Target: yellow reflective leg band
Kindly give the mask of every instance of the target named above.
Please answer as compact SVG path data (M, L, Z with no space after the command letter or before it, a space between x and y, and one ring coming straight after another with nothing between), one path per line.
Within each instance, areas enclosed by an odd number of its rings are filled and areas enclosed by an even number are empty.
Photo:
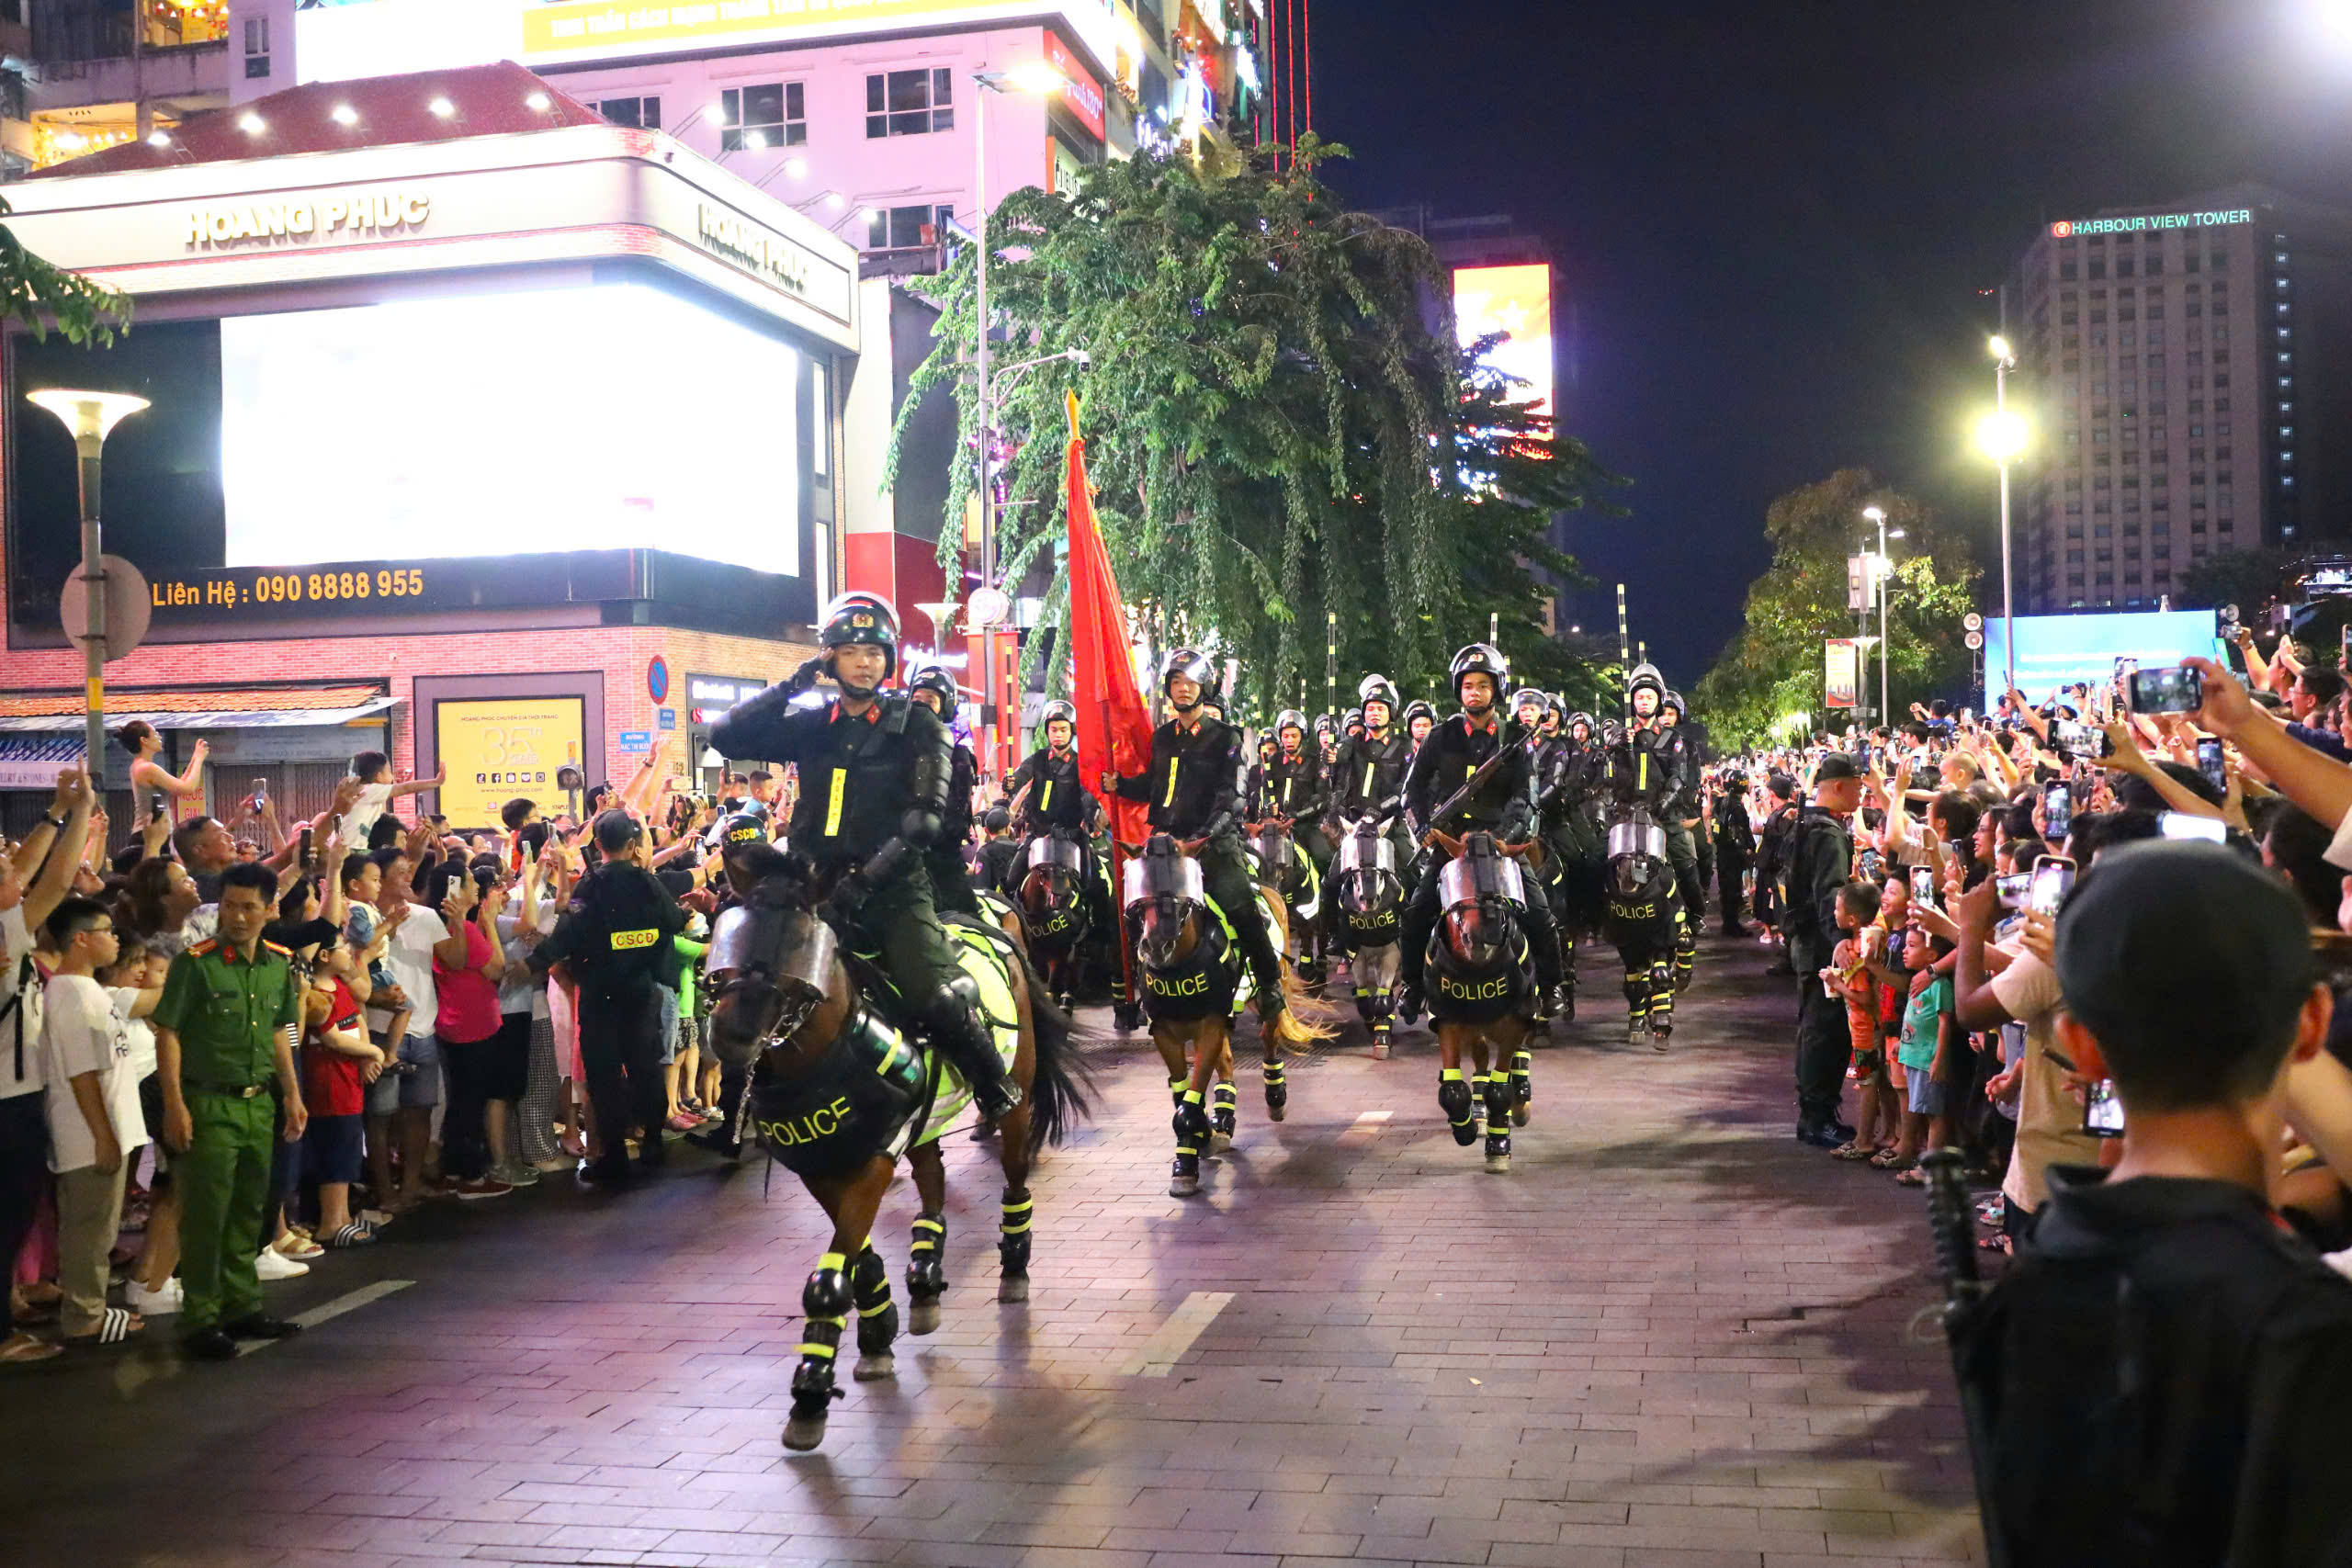
M1002 1205L1001 1233L1008 1235L1027 1232L1031 1227L1033 1200L1024 1200L1015 1203L1006 1203Z
M1176 789L1179 767L1179 760L1171 757L1170 761L1170 770L1166 793L1163 802L1163 807L1171 807Z
M833 769L831 774L826 818L823 832L825 837L833 837L839 834L844 801L846 779L846 769Z
M843 1254L837 1252L829 1252L820 1257L819 1269L841 1269L846 1267L847 1260Z
M1442 1082L1448 1080L1460 1079L1464 1076L1461 1068L1442 1068L1441 1075Z
M813 1341L804 1341L798 1347L798 1352L801 1356L831 1359L838 1354L835 1347ZM811 1320L833 1322L837 1329L841 1325L841 1320Z

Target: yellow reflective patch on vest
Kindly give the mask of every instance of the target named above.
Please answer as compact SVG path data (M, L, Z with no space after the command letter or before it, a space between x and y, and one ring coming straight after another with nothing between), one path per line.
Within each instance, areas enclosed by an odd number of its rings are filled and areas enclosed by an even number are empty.
M1170 760L1170 770L1166 795L1162 804L1164 807L1172 807L1173 798L1176 789L1179 768L1179 759L1172 756Z
M1637 750L1637 790L1646 790L1646 767L1648 756L1647 751Z
M832 770L823 835L827 837L838 837L843 807L847 771L839 768Z
M1376 764L1367 762L1362 792L1368 798L1374 783Z
M1048 808L1053 792L1054 786L1052 780L1045 780L1038 801L1038 810L1041 814Z
M659 936L658 931L653 929L614 931L609 939L613 951L624 951L649 948L654 945Z

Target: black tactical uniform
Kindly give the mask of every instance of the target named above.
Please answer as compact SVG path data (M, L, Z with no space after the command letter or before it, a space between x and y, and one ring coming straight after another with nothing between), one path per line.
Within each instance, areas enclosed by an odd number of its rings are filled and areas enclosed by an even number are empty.
M1242 816L1242 737L1238 730L1195 710L1189 727L1181 715L1153 731L1149 766L1144 775L1114 779L1120 797L1147 803L1149 828L1181 840L1205 840L1197 854L1204 892L1230 925L1253 973L1261 1022L1282 1008L1281 964L1260 912L1256 889L1247 874L1239 831ZM1161 682L1163 695L1177 674L1194 680L1207 699L1212 671L1207 659L1193 650L1181 649L1168 656Z
M640 830L623 812L607 811L596 819L597 841L605 858L578 885L553 933L530 954L532 968L542 974L558 962L564 963L577 987L577 1012L582 1064L603 1150L590 1175L619 1175L628 1168L625 1141L633 1128L641 1128L640 1164L662 1164L666 1100L662 1066L659 987L674 986L678 966L671 940L686 925L686 914L650 872L622 857Z
M1746 801L1746 780L1736 773L1723 781L1713 805L1713 835L1723 933L1730 937L1748 934L1742 923L1746 911L1745 878L1755 852L1756 840Z
M1040 747L1009 777L1008 788L1016 797L1026 788L1022 808L1023 834L1030 836L1048 833L1075 845L1080 849L1083 894L1093 931L1113 931L1115 916L1090 832L1104 814L1100 801L1084 787L1075 739L1068 748ZM1025 874L1027 845L1022 841L1014 852L1009 881L1016 888ZM1075 724L1069 704L1057 702L1047 705L1047 725L1058 720Z
M969 745L955 738L950 726L951 757L949 785L939 830L922 853L933 881L935 908L980 918L963 852L972 828L971 800L978 784L978 763ZM909 682L909 691L920 703L922 693L931 694L943 725L949 725L959 699L956 685L948 672L934 666L915 672Z
M846 698L869 700L863 713L851 713L841 700L817 707L789 706L840 648L858 643L884 648L895 671L898 630L894 611L875 596L851 593L830 605L820 638L827 652L786 681L730 710L715 729L712 742L723 754L797 764L802 786L787 835L794 852L809 857L822 878L836 878L828 913L848 945L878 954L907 1017L919 1023L970 1086L982 1115L993 1121L1020 1103L980 1012L978 987L960 966L956 947L941 927L926 852L940 839L950 813L953 761L950 734L937 715L907 695L843 689Z
M1498 711L1509 666L1498 650L1481 643L1461 651L1453 662L1453 685L1458 697L1464 677L1474 673L1488 675L1496 690L1495 702L1477 721L1461 712L1434 728L1414 757L1405 787L1409 825L1417 839L1434 828L1457 838L1469 831L1488 831L1506 842L1525 840L1534 829L1534 786L1528 752L1513 737ZM1400 1013L1408 1018L1419 1010L1428 942L1440 912L1440 874L1453 857L1433 845L1401 923ZM1523 914L1539 994L1547 998L1560 983L1560 955L1555 924L1546 899L1538 892L1530 897ZM1440 820L1431 818L1500 748L1509 753L1469 797Z
M1362 818L1393 817L1387 834L1396 854L1400 875L1411 863L1415 849L1404 825L1404 788L1412 756L1410 740L1393 728L1382 733L1370 733L1345 745L1333 767L1333 786L1329 805L1331 815L1342 829Z
M1329 801L1323 762L1303 750L1296 752L1281 751L1264 770L1257 800L1253 804L1257 820L1290 819L1295 842L1322 870L1328 870L1331 843L1319 823Z
M1794 826L1789 851L1781 925L1796 976L1799 1008L1796 1055L1798 1136L1815 1142L1831 1142L1851 1043L1843 1000L1826 994L1817 971L1829 964L1838 937L1837 895L1851 875L1852 844L1844 819L1816 805L1806 805ZM1857 776L1850 756L1833 752L1822 764L1815 782Z

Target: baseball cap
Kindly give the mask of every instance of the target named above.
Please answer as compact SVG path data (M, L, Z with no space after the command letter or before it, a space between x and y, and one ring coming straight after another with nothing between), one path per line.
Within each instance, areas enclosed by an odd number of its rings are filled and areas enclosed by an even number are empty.
M2069 898L2058 919L2054 964L2065 1003L2127 1069L2134 1054L2175 1048L2208 1054L2218 1061L2256 1060L2264 1051L2283 1049L2318 973L2304 909L2286 883L2240 852L2210 842L2151 840L2105 849Z
M1815 784L1862 778L1863 772L1856 758L1850 753L1843 751L1831 751L1822 758L1815 774Z

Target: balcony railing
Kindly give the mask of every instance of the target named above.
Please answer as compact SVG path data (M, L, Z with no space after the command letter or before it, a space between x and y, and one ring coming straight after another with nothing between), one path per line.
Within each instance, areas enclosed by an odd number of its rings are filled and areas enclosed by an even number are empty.
M76 63L128 58L132 52L134 17L127 15L107 15L84 11L53 12L45 9L35 11L31 30L32 52L46 75L73 77L69 67ZM151 38L144 51L152 56L226 50L229 40L225 29L214 37L180 39Z

